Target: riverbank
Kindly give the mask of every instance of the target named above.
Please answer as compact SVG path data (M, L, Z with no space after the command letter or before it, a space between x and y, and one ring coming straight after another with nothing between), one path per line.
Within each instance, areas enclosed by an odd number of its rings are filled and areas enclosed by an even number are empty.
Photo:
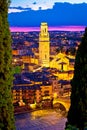
M57 112L61 112L61 113L65 118L67 116L67 112L65 111L63 111L57 108L44 108L46 109L42 108L31 109L27 106L23 106L19 107L20 106L14 108L14 115L22 114L27 113L29 113L40 110L55 110Z

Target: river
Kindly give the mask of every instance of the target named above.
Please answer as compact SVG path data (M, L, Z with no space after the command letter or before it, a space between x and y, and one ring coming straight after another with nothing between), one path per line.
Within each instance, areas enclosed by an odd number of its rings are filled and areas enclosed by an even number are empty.
M62 115L61 111L57 110L53 110L53 109L51 110L38 110L30 113L20 114L19 114L15 116L15 120L16 130L64 130L65 126L66 118Z

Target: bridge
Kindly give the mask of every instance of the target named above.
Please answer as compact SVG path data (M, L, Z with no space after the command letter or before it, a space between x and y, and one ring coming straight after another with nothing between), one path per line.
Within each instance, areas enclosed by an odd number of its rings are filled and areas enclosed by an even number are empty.
M54 99L53 102L53 106L57 104L61 104L65 109L67 112L69 110L70 106L70 98L67 98L63 97L65 98L62 97L60 98Z

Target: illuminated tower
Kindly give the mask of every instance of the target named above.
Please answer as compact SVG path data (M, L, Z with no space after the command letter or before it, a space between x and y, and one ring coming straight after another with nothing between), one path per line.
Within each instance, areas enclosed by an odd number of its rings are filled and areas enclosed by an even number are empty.
M39 64L43 67L49 67L49 59L50 47L49 36L47 23L41 23L41 27L39 37Z

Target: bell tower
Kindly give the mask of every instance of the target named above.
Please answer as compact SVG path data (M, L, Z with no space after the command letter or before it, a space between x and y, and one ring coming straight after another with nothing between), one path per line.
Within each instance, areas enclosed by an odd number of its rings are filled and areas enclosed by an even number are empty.
M49 38L48 27L47 23L43 22L45 23L41 23L41 26L39 36L39 64L43 67L49 67L49 61L50 57L49 59L50 53L50 45Z

